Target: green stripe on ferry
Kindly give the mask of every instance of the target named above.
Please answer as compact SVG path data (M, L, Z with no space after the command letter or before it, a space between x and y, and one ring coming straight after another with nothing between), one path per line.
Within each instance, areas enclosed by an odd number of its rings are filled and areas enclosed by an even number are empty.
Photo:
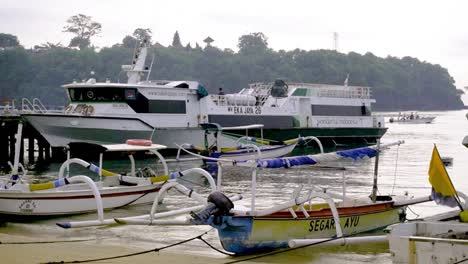
M308 89L304 88L298 88L293 92L292 96L307 96L307 93Z

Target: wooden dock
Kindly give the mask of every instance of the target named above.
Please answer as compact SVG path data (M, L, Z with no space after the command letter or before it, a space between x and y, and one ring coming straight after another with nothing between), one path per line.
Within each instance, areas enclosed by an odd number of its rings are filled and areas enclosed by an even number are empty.
M19 123L22 122L23 126L20 155L20 163L27 167L32 165L37 166L45 165L54 162L59 162L64 160L66 156L62 148L52 148L49 144L34 127L21 117L21 112L16 110L12 111L1 108L0 111L0 171L7 172L11 171L8 162L12 163L15 155L16 135Z

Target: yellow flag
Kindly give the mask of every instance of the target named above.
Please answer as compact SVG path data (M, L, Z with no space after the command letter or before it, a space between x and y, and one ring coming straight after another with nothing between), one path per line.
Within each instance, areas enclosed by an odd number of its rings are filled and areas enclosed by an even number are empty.
M434 147L430 164L428 173L429 175L429 180L435 192L436 192L445 196L456 196L456 191L452 183L440 157L439 152L434 144Z

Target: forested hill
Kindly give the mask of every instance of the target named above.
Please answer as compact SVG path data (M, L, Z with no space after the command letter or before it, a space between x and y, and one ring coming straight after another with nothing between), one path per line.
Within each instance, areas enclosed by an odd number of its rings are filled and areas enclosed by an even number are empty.
M377 101L374 110L439 110L464 108L460 96L462 92L455 88L453 79L445 68L410 57L397 58L393 57L381 58L369 53L362 55L353 52L345 54L329 50L309 50L275 51L269 48L265 36L259 32L239 37L238 52L227 49L222 50L207 43L207 47L182 46L179 42L167 47L155 44L152 52L156 55L150 79L181 80L197 80L204 84L210 92L216 92L219 87L223 87L226 92L237 92L251 82L272 81L279 78L295 82L304 82L330 84L342 84L349 73L349 85L368 86L373 88L373 96ZM98 82L107 80L125 82L127 77L120 70L122 64L129 64L134 50L126 39L122 42L110 47L102 48L98 51L92 48L72 48L51 44L36 46L32 49L25 49L19 45L0 48L0 100L38 97L44 104L55 105L65 105L67 101L62 85L68 83L89 78L92 70Z

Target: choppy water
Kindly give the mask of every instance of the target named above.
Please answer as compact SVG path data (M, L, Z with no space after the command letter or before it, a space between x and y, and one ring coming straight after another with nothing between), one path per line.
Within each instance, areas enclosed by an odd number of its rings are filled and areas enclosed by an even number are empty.
M415 196L430 194L427 172L433 144L437 144L441 156L453 157L453 166L447 168L456 189L468 192L468 180L466 176L468 169L468 150L461 143L464 136L468 134L468 121L465 116L466 111L450 111L423 113L437 115L434 124L387 124L389 130L382 139L383 143L398 140L406 140L404 144L381 153L379 165L379 194L402 194L406 192ZM56 227L54 223L62 219L56 219L37 221L33 223L8 223L0 227L0 233L27 235L37 240L44 239L79 238L100 237L105 238L106 243L127 244L138 248L147 249L174 243L197 235L211 229L207 227L185 227L121 226L110 228L86 228L71 230L64 230ZM285 170L264 170L257 178L257 203L267 207L277 201L287 200L298 184L311 184L336 191L341 191L343 173L347 178L348 195L367 195L371 193L374 164L372 160L355 163L347 162L337 165L346 167L346 170L319 170L312 168L296 168ZM264 258L258 261L268 263L335 263L339 262L354 263L392 263L386 245L376 245L328 248L307 248ZM250 189L250 172L246 169L226 169L223 178L224 190L229 193L248 193ZM194 241L169 250L193 254L208 256L218 261L225 256L211 250L199 241ZM449 209L436 206L433 202L409 207L408 218L431 215ZM149 206L138 206L106 212L106 217L143 214L149 212ZM170 193L162 207L165 210L191 204L186 198ZM106 168L115 171L125 171L129 164L125 162L113 162L105 163ZM204 237L216 246L221 248L215 231L211 231ZM190 168L194 164L171 164L171 170ZM73 216L72 220L95 219L96 214ZM44 175L53 176L58 169L59 164L53 164ZM194 187L204 183L199 179L190 178ZM137 167L143 167L150 164L148 160L137 162ZM248 194L243 203L248 206L250 202ZM108 241L108 237L119 237ZM207 193L207 188L199 189ZM226 262L233 259L226 258Z

